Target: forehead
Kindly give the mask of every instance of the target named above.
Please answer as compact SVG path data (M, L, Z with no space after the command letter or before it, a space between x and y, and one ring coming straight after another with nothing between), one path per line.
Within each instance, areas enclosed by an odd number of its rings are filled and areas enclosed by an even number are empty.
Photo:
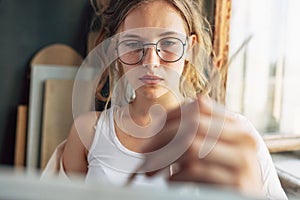
M172 32L177 33L182 35L186 35L186 29L185 23L182 17L173 5L168 2L164 0L158 0L156 1L152 1L141 5L129 12L129 13L123 22L118 32L127 32L133 30L138 34L144 37L152 37L156 35L162 34L164 32ZM153 28L149 33L149 29L145 29L143 32L143 29L149 27Z
M116 38L123 39L121 40L128 39L136 39L144 41L152 41L163 38L168 37L173 37L181 39L183 41L187 38L186 34L181 32L175 31L172 29L163 28L145 27L146 28L141 28L131 29L121 32L117 35L116 34Z

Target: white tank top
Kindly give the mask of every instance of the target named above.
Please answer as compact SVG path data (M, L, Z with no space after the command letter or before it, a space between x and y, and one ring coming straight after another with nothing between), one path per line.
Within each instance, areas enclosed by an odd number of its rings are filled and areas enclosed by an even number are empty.
M131 174L133 172L142 164L144 158L143 154L131 151L121 144L116 134L114 126L114 109L112 108L106 111L107 113L102 113L98 121L93 142L88 155L88 171L86 177L86 182L94 181L99 182L106 182L121 186L127 182L128 178ZM169 173L168 171L164 171L160 176L156 176L153 178L148 178L142 174L137 175L137 176L133 182L133 185L142 185L163 187L167 187L167 182L163 174L165 173Z
M130 175L143 161L143 154L137 153L129 150L121 144L116 135L114 124L114 113L113 109L107 109L107 115L102 113L97 124L94 140L88 155L88 170L86 178L86 182L93 181L91 182L97 181L106 183L110 183L121 186L125 184ZM270 155L267 148L259 134L250 122L245 117L236 114L235 116L240 119L243 123L247 124L250 132L257 140L258 149L257 156L261 170L262 175L263 189L265 196L271 199L287 199L287 198L281 186L274 166ZM149 179L142 174L139 174L133 182L133 186L138 185L143 185L167 188L167 181L164 175L170 173L166 170L158 176Z

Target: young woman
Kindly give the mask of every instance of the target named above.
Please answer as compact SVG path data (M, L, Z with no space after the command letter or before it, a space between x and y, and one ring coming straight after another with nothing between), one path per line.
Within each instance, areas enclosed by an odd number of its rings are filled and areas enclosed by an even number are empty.
M76 119L72 127L63 152L62 163L62 169L69 175L73 173L80 173L86 175L86 181L106 181L120 185L126 184L130 180L133 184L142 185L165 185L170 181L201 182L231 186L245 193L258 193L271 198L282 199L286 198L279 181L270 156L267 149L258 133L246 119L239 115L230 113L211 101L206 95L210 84L206 81L203 68L208 65L211 52L211 44L205 22L202 16L200 2L196 0L111 0L107 6L103 5L102 22L102 28L98 40L98 44L109 39L109 46L105 52L115 54L116 58L107 68L101 76L97 95L101 97L101 90L107 78L110 83L110 94L107 100L111 100L112 104L110 108L101 113L90 113L82 115ZM131 175L137 171L136 177ZM147 176L153 176L150 180Z

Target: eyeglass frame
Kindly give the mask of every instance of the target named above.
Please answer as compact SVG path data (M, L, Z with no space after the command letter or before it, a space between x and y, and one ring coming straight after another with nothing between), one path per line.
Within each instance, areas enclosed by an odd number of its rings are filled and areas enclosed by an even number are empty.
M188 36L186 36L185 41L184 43L180 38L174 37L165 37L160 39L155 43L143 43L141 41L137 40L124 40L118 43L117 44L115 48L116 52L117 52L117 56L122 63L128 65L135 65L141 62L144 58L146 53L145 48L145 46L154 45L155 47L155 51L158 57L163 61L167 63L171 63L179 61L184 55L185 49L186 44L187 46ZM177 59L173 61L168 61L163 59L159 54L158 50L159 50L157 45L161 40L168 39L166 38L170 38L179 40L183 46L183 48L182 55ZM140 60L135 63L131 64L125 62L121 59L119 53L118 48L124 41L137 41L142 43L143 50L142 51L143 54L142 55L140 59Z

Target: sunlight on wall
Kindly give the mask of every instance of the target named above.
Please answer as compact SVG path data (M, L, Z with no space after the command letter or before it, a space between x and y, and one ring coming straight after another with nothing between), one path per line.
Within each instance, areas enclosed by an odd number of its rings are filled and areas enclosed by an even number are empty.
M300 16L299 8L300 6L300 1L296 0L266 0L262 1L258 0L233 0L232 5L231 34L230 32L230 56L233 55L247 37L252 36L250 41L245 48L244 47L230 65L227 86L226 106L231 110L240 112L250 119L259 131L264 132L300 133L300 67L298 66L300 62L300 57L298 54L300 29L297 20Z
M282 113L282 118L280 126L283 131L293 133L300 134L300 80L300 56L299 52L300 42L300 28L299 21L300 13L299 11L300 1L296 0L289 0L288 10L287 33L287 48L285 65L284 72L283 98Z

